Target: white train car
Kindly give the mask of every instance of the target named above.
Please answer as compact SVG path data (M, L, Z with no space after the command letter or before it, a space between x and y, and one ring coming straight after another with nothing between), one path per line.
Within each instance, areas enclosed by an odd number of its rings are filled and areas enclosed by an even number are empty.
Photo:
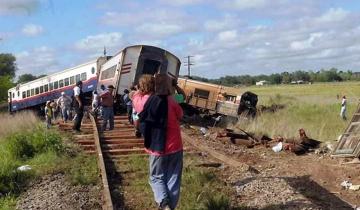
M41 106L49 100L53 100L60 97L61 92L65 92L67 95L72 96L74 92L72 90L77 81L83 81L83 93L90 93L96 88L97 84L97 77L100 65L106 61L106 57L101 57L97 59L80 65L75 67L64 70L60 72L49 75L24 84L20 84L15 87L8 90L9 106L9 111L11 112L20 110L28 108L33 108Z
M115 55L105 63L101 67L99 75L98 88L99 89L101 85L113 85L116 89L115 93L119 96L119 95L123 94L124 89L129 89L133 85L137 84L139 77L143 74L165 73L174 78L178 78L181 62L177 57L171 53L163 49L157 47L144 45L136 45L127 47Z
M45 101L57 99L63 91L72 97L73 93L72 89L78 80L83 80L83 91L87 96L91 96L91 92L96 89L100 91L100 85L113 85L116 89L113 96L118 97L123 94L124 89L136 84L140 76L144 74L166 73L173 78L177 78L179 73L181 62L175 55L163 49L157 47L142 45L128 46L112 57L102 57L87 63L53 74L47 76L24 84L21 84L16 87L9 89L8 93L9 99L9 112L16 111L28 108L35 108L44 105Z

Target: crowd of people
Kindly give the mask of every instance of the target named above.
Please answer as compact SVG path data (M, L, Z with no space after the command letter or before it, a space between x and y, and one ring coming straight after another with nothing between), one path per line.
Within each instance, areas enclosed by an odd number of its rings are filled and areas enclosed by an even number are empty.
M129 124L134 125L134 132L137 137L143 137L145 150L149 155L149 183L154 194L154 198L160 209L170 210L175 208L179 200L181 177L183 165L183 148L180 129L180 120L183 115L183 111L179 104L184 102L185 98L185 93L177 84L176 80L172 79L166 74L158 74L154 75L142 75L137 84L125 90L121 98L123 108L127 113ZM80 80L73 89L74 93L73 99L63 92L60 98L55 102L48 101L45 108L46 122L47 127L50 128L54 115L57 110L61 113L62 119L65 123L71 118L71 107L75 112L73 130L80 131L81 123L84 113L84 95L82 91L82 83ZM103 84L98 92L94 90L91 106L91 113L99 116L103 121L101 127L102 131L110 130L114 130L114 86L110 85L106 88Z

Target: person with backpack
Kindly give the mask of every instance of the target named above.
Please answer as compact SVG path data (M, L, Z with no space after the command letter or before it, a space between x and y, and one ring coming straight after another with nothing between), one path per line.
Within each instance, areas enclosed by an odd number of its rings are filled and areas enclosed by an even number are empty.
M183 148L180 127L180 120L183 115L182 109L171 94L172 92L170 78L165 74L155 75L155 93L150 96L144 105L143 110L139 113L140 130L144 137L144 144L146 152L149 154L149 182L153 192L156 203L158 204L160 209L167 210L175 209L179 199L183 162Z

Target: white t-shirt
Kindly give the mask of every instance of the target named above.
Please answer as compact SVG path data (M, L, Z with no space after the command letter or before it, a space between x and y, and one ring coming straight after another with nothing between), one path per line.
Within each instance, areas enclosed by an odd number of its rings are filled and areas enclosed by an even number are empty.
M80 88L77 86L76 85L73 89L74 93L74 96L79 96L80 94Z

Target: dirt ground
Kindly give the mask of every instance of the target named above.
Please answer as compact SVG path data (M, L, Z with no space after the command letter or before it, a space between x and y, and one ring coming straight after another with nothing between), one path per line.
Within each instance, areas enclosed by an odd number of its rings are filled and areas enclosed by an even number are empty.
M353 209L357 206L360 206L360 191L353 191L344 189L340 186L341 182L347 180L355 184L360 184L360 164L345 165L341 164L346 161L342 158L333 158L328 154L320 154L310 153L301 156L297 156L292 153L283 151L276 153L262 145L259 145L252 148L232 144L229 138L204 137L199 130L194 128L183 129L193 140L206 145L221 153L229 156L240 162L245 163L253 167L253 170L246 172L242 172L233 167L225 166L219 168L218 175L229 185L233 187L235 191L234 196L231 198L233 207L241 207L240 209L320 209L338 210ZM214 134L217 130L214 128L208 132Z
M50 210L58 210L62 209L71 210L93 210L102 209L101 188L98 186L73 186L66 181L65 175L61 174L55 174L53 175L48 175L33 183L26 192L23 193L17 202L16 209L27 210L37 209Z

